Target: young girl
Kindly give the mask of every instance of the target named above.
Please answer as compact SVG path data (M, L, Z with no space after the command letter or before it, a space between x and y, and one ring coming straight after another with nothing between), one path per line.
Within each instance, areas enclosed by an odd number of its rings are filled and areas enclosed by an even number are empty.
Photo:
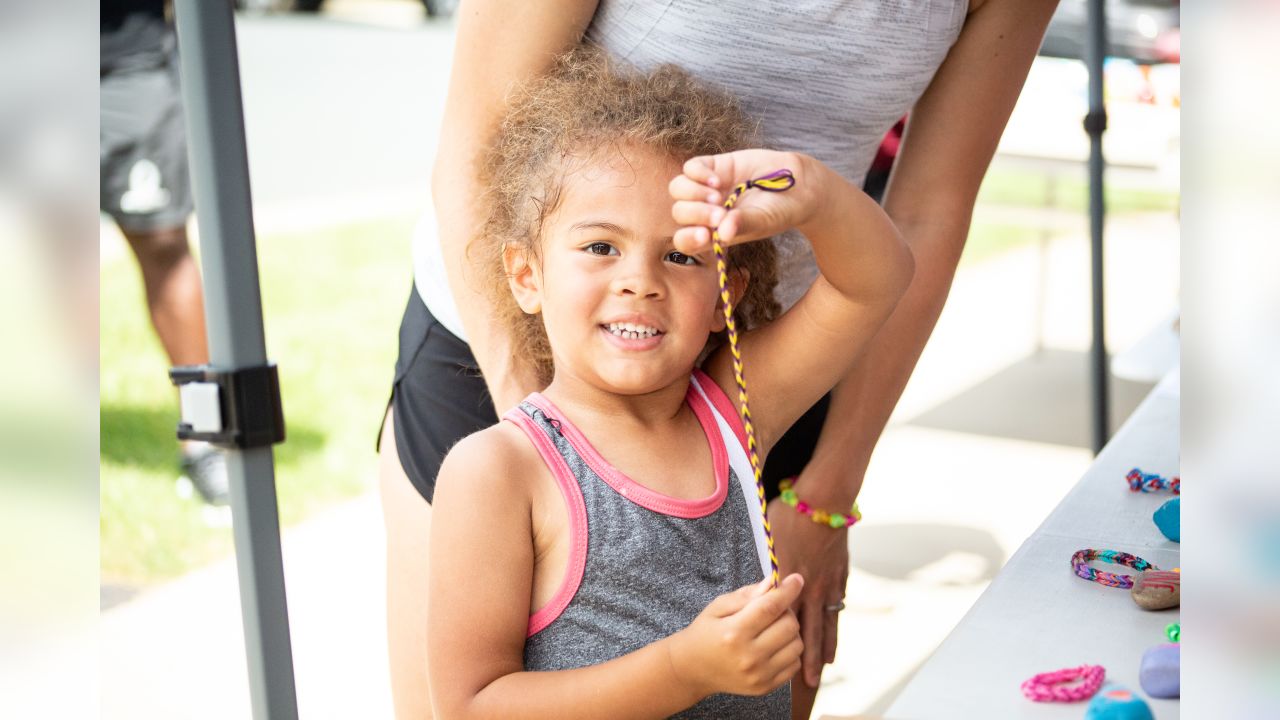
M896 304L913 274L911 255L889 220L869 198L811 157L746 149L752 127L732 100L700 86L673 66L642 75L611 66L596 53L581 49L558 61L551 74L517 94L483 165L490 215L472 250L489 253L516 344L541 367L549 384L494 426L462 440L449 453L438 476L431 541L428 640L430 690L438 717L646 718L650 717L789 718L789 680L800 667L801 644L791 610L803 580L794 574L772 589L759 500L756 495L729 347L715 341L725 326L710 235L715 227L728 251L730 288L740 327L774 313L772 243L755 242L795 226L812 242L821 275L790 312L741 336L756 440L762 453L809 407L836 383ZM781 193L747 189L730 212L721 205L734 185L781 170L791 171L795 186Z

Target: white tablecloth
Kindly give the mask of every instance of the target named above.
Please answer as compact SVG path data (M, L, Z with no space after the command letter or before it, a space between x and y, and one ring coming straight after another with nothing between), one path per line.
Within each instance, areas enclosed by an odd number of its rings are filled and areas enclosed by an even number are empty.
M1080 719L1086 703L1036 703L1023 698L1018 686L1034 674L1087 664L1103 664L1108 681L1116 681L1147 699L1157 720L1178 719L1179 701L1147 698L1138 681L1141 656L1149 647L1166 642L1165 626L1180 619L1178 609L1153 612L1140 609L1127 591L1085 581L1070 571L1070 557L1083 548L1119 550L1135 554L1166 570L1179 566L1179 544L1166 540L1150 519L1157 508L1173 496L1168 492L1131 493L1124 477L1133 466L1168 477L1179 474L1179 375L1176 369L1163 379L1102 451L1087 473L1014 555L960 623L902 691L885 715L890 718ZM1130 569L1097 562L1096 568L1133 575ZM1027 482L1035 482L1035 468L1027 468Z

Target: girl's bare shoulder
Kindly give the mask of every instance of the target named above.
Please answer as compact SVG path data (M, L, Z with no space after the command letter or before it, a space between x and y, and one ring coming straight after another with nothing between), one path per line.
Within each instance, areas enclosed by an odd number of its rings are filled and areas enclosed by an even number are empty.
M439 472L436 491L450 497L461 497L465 499L487 497L491 503L493 497L529 500L530 494L527 480L529 468L543 465L538 452L523 431L512 423L503 421L467 436L453 446L447 454Z

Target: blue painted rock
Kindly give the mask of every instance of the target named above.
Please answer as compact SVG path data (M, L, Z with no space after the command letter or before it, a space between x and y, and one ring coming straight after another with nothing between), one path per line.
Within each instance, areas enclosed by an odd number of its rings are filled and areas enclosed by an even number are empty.
M1151 610L1159 610L1176 607L1180 604L1180 571L1148 570L1137 575L1131 590L1131 594L1135 602L1144 609Z
M1140 683L1142 688L1148 695L1158 698L1178 698L1180 694L1180 644L1161 644L1147 650L1142 657L1140 668Z
M1115 684L1106 684L1091 700L1086 711L1085 720L1154 720L1150 707L1144 700L1125 688Z
M1165 502L1153 515L1153 519L1157 527L1166 538L1175 542L1180 542L1180 497Z

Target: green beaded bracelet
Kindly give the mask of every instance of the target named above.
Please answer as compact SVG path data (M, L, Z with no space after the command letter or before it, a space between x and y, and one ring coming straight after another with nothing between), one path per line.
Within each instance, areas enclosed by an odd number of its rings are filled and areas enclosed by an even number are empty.
M832 512L811 507L808 503L800 499L793 488L793 482L795 478L787 478L779 482L781 500L816 523L835 529L851 527L862 519L861 513L856 502L852 505L850 513Z

